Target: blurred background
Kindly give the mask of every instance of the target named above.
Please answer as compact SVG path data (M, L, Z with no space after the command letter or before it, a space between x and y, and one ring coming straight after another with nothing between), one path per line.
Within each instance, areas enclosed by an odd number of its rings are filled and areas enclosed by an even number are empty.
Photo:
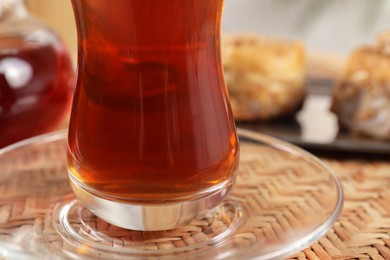
M77 48L77 36L73 14L70 0L57 0L53 1L47 0L25 0L25 2L28 7L33 15L37 17L44 22L58 33L64 41L70 52L74 63L76 62Z
M253 31L279 37L301 39L309 49L313 49L317 51L324 52L345 53L359 44L372 42L378 32L390 27L390 1L382 0L292 0L288 1L282 0L227 0L225 12L225 20L224 29L229 32L240 31Z
M338 54L346 54L357 45L368 42L372 42L378 32L390 27L390 1L382 0L292 0L288 1L282 0L226 0L223 30L230 33L239 32L255 32L277 37L302 40L310 51ZM60 34L66 43L72 55L74 62L76 55L76 33L70 0L53 1L45 0L26 0L27 5L34 14L49 25Z

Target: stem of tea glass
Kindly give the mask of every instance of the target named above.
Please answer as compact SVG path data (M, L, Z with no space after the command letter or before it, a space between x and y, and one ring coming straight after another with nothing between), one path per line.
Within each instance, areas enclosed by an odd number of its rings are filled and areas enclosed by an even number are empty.
M75 194L85 206L99 217L114 225L128 229L149 231L173 229L203 217L218 206L228 193L235 181L238 161L238 141L223 76L220 54L220 32L223 0L118 0L114 1L100 0L72 0L79 36L78 76L69 133L69 151L68 156L70 181Z

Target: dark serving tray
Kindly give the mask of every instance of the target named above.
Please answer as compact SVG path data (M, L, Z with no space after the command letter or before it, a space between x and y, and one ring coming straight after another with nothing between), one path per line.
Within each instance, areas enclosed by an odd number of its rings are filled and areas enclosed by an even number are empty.
M268 122L241 122L237 123L238 127L262 133L268 135L273 136L308 149L324 150L326 151L364 153L390 155L390 142L381 141L352 135L345 130L339 128L337 121L337 117L329 110L332 98L331 95L333 81L320 81L310 80L306 99L302 109L294 117L281 119Z

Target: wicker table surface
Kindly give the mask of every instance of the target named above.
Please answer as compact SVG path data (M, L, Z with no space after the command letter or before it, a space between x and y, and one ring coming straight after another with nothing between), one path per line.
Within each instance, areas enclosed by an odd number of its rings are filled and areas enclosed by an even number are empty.
M390 161L371 160L372 156L370 156L370 160L354 159L340 159L334 158L330 160L328 155L324 160L336 173L343 185L345 198L344 210L340 218L327 235L314 244L309 248L290 258L291 259L308 259L312 260L321 259L335 259L339 260L358 259L390 260Z
M325 236L305 250L290 258L291 259L390 259L390 162L370 160L372 161L348 159L323 159L337 174L343 185L345 196L345 204L343 213L331 230ZM6 212L16 211L21 207L23 203L38 203L26 200L22 203L15 202L15 208L2 210L0 202L0 223L4 223L5 229L10 215ZM10 224L15 225L22 226L24 222L32 222L26 217ZM34 157L29 161L21 162L35 165ZM44 223L38 224L33 221L34 225L41 226L46 224ZM42 172L44 177L51 172ZM4 187L3 192L6 192L9 187ZM34 217L38 212L33 212ZM0 239L2 237L0 228ZM54 179L51 181L58 181ZM2 191L0 188L0 195Z
M333 160L326 159L325 161L336 173L342 182L345 194L345 201L344 210L340 218L331 230L321 239L310 247L290 259L294 259L378 259L390 259L390 162L369 161L355 160Z

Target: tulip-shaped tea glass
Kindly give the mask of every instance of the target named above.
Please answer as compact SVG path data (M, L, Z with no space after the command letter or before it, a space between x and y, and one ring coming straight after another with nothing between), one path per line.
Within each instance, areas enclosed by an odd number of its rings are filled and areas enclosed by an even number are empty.
M220 53L220 30L224 0L72 0L79 36L78 76L69 133L68 169L72 188L77 196L90 211L111 224L128 229L150 231L174 229L204 216L220 204L234 183L238 161L238 143L223 76Z

